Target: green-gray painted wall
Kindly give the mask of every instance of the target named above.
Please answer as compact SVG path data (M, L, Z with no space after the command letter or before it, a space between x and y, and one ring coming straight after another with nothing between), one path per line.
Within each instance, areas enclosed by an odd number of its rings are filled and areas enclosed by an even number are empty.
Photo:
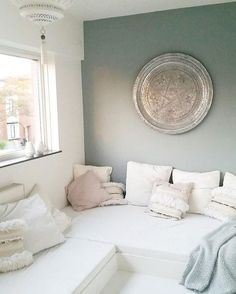
M149 163L173 165L178 168L193 171L202 171L218 169L224 172L229 171L236 173L236 3L182 9L160 12L85 22L85 59L82 66L84 106L85 142L86 163L100 165L110 165L114 167L113 179L120 182L125 180L127 161L132 160ZM212 78L214 86L214 98L212 106L207 116L199 126L185 134L177 135L168 135L159 133L146 125L136 113L132 98L132 88L136 77L142 67L153 58L167 52L182 52L193 56L202 62L208 70Z

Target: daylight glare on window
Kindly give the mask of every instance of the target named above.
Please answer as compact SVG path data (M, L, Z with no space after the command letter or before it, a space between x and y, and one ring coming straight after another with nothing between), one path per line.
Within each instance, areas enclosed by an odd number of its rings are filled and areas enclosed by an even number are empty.
M23 150L27 141L34 143L40 140L40 116L39 83L39 62L36 60L8 55L0 54L0 154L12 150Z

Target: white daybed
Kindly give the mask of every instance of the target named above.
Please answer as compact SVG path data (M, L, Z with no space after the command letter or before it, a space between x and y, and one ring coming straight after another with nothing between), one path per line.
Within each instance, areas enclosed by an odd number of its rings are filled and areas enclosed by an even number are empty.
M200 215L187 215L185 219L178 221L166 220L148 216L144 207L126 206L120 206L97 208L78 213L73 211L71 207L64 208L64 212L73 217L72 227L68 231L66 235L68 239L66 243L45 251L38 255L33 265L28 268L14 272L0 275L0 293L13 294L55 294L68 294L72 293L95 294L99 293L108 294L122 293L127 294L142 294L146 288L146 293L177 294L190 292L181 287L177 282L184 268L186 260L190 252L199 242L200 238L220 225L219 221Z

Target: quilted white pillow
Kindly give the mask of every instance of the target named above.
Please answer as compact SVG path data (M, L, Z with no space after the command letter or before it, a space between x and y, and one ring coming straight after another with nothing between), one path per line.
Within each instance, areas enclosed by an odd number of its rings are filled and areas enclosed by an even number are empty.
M168 166L159 166L141 163L134 162L130 161L127 165L126 189L126 198L130 204L134 205L143 206L147 206L151 197L153 185L156 181L161 180L169 183L170 176L172 171L172 167Z
M212 196L211 195L212 189L219 187L220 179L220 171L202 172L203 173L195 172L188 172L175 169L173 172L173 183L193 183L193 189L190 196L189 201L189 205L190 207L189 212L193 213L197 213L204 214L204 210L205 208L211 200Z
M112 171L112 167L104 166L97 166L85 165L75 164L73 169L74 179L75 179L89 171L93 171L94 173L100 181L101 182L103 183L110 182L110 179Z
M23 219L26 223L26 227L24 233L24 244L26 249L34 254L40 251L58 244L65 240L63 235L60 231L51 214L44 202L39 195L35 194L34 196L15 202L3 205L0 205L0 222L15 219Z

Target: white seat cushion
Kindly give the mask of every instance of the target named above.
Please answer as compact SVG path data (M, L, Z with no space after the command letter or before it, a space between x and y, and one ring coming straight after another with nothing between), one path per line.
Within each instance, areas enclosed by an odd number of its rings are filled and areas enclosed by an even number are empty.
M108 244L103 244L95 242L91 242L84 240L69 239L63 244L42 252L36 255L34 263L30 267L13 272L0 275L0 293L15 294L44 294L68 294L72 293L76 290L78 294L90 282L107 262L115 253L115 247Z
M126 206L97 208L81 212L80 213L73 211L71 207L64 208L64 212L68 214L73 218L71 227L67 233L68 237L105 242L115 244L120 251L144 256L159 257L182 260L186 260L191 251L196 247L203 236L216 228L221 224L220 221L201 215L191 214L187 214L185 219L179 221L167 220L152 217L145 213L146 208L129 205Z

